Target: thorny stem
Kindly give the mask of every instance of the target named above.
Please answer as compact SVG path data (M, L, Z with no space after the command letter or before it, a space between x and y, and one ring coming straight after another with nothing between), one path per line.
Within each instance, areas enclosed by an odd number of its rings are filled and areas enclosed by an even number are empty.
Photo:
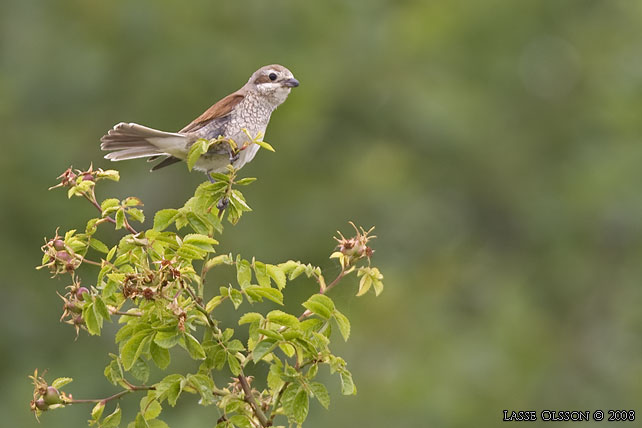
M254 396L252 393L251 388L243 372L241 372L238 377L241 386L245 394L245 398L252 408L260 423L262 427L268 427L272 425L272 421L267 419L267 418L261 409Z

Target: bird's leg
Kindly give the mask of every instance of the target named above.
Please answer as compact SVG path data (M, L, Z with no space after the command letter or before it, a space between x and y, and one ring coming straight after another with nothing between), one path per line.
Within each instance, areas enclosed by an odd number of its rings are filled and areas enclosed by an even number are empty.
M207 171L206 174L207 177L210 182L210 183L214 183L217 181L211 176L210 172L212 171Z
M229 157L230 164L232 164L237 160L238 160L240 155L238 151L234 152L236 151L232 148L232 145L228 142L227 146L226 144L226 149L228 153Z

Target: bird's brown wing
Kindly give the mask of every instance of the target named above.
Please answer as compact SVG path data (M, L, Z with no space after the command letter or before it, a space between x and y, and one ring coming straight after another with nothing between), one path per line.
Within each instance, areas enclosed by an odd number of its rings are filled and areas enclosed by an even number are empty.
M213 120L225 117L232 111L235 106L243 100L245 96L240 93L236 92L225 97L213 105L202 114L178 132L185 133L196 131L209 122Z

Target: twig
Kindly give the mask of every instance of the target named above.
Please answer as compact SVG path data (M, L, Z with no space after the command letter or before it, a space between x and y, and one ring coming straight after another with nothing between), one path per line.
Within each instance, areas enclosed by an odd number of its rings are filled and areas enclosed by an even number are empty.
M118 399L123 396L131 392L136 391L140 391L155 390L155 386L137 386L129 384L127 389L108 397L101 399L71 399L66 401L65 404L72 404L95 403L100 403L98 402L106 403L113 400Z
M247 379L243 373L241 372L238 377L239 381L244 392L246 401L248 402L253 409L255 414L260 422L262 427L268 427L272 425L272 422L269 420L267 418L261 409L254 396L248 383Z
M100 205L96 200L94 195L92 193L92 197L89 196L86 192L82 192L82 195L93 205L98 209L98 211L102 213L102 209ZM125 218L125 223L124 225L130 233L134 234L135 235L139 233L128 223L126 219ZM109 216L105 216L104 218L111 223L116 224L116 223L115 219Z

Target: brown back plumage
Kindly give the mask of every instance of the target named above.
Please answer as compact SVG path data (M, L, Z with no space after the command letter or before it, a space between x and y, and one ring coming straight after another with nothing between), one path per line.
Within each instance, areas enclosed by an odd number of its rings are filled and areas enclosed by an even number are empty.
M223 117L229 114L238 103L242 101L245 96L240 90L223 98L209 108L202 114L178 132L185 133L194 131L200 128L211 120Z

